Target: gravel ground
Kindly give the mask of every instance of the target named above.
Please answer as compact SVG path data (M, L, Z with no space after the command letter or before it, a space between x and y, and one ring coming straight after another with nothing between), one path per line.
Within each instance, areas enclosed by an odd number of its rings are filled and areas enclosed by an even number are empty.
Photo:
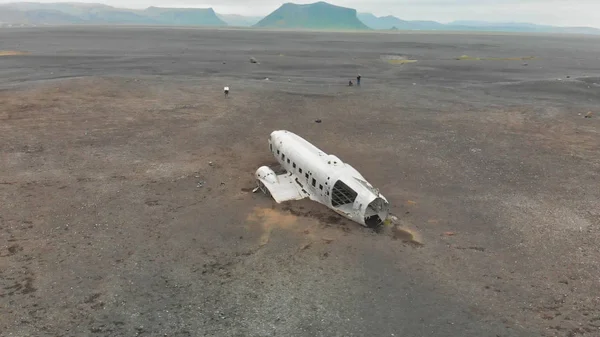
M579 36L425 33L333 33L114 27L1 28L0 34L0 154L0 336L600 336L600 126L600 38ZM251 193L254 172L259 166L272 163L266 137L275 129L289 129L354 166L388 198L398 222L375 232L343 219L319 204L308 201L277 204L263 195ZM360 72L362 87L346 86ZM221 88L230 86L230 97L225 99ZM413 59L412 64L389 61Z

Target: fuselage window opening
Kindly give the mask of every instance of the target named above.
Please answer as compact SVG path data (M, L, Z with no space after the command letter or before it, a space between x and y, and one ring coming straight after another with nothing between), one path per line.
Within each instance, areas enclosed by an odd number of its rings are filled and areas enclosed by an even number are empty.
M312 186L315 187L316 187L316 180L314 177L312 180Z
M289 165L290 163L290 159L288 157L287 162Z
M303 171L302 168L299 168L299 173L301 173L302 175Z
M309 179L309 175L307 172L305 175L306 179Z
M319 187L322 191L323 189L323 185L320 184Z
M331 200L332 198L332 206L336 207L347 204L352 204L357 197L358 193L344 183L340 179L333 185L332 195Z
M284 155L283 152L281 157L284 162L285 160L285 153Z
M293 168L296 168L296 163L293 163Z
M278 148L277 152L278 156L280 154L280 150Z
M272 153L273 149L272 144L269 144L269 146Z

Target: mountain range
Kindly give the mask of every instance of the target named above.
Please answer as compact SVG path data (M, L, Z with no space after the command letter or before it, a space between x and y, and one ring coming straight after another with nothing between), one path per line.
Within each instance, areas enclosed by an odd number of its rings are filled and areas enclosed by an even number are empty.
M133 24L187 26L229 26L270 28L328 30L413 30L436 31L473 31L518 32L568 33L587 34L600 34L600 29L585 27L560 27L527 23L501 23L478 21L457 21L445 24L433 21L408 21L390 15L378 17L370 13L359 13L354 9L334 5L321 1L316 3L301 5L287 2L265 17L253 17L231 14L218 14L211 8L167 8L151 7L141 10L118 8L102 4L72 3L45 3L23 2L0 5L0 25L12 25L16 24L35 25L102 24Z
M456 21L445 24L433 21L409 21L403 20L394 16L386 16L378 17L370 13L359 13L358 18L368 26L373 29L380 30L414 30L437 31L477 31L500 32L529 32L552 33L600 34L600 29L588 27L561 27L546 25L540 25L528 23L502 22L470 21Z

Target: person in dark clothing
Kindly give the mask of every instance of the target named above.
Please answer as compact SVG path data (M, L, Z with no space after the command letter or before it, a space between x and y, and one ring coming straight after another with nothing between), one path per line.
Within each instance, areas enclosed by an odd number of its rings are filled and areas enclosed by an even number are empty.
M224 91L225 97L227 97L229 93L229 87L224 87Z
M356 79L357 79L357 86L360 86L361 76L360 74L359 74Z
M353 82L350 80L348 85L351 86L353 86Z

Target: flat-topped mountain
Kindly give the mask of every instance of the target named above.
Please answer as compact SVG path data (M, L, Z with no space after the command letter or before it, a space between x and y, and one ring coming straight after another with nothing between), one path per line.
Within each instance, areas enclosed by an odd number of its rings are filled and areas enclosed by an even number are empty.
M364 30L369 28L357 18L357 13L355 9L337 6L324 2L317 2L310 4L302 5L291 3L286 3L257 23L254 27L271 28L321 29L332 30Z
M9 23L48 24L132 24L200 26L226 26L226 22L219 18L212 8L168 8L150 7L144 10L138 10L118 8L102 4L72 3L34 3L27 2L0 5L0 22Z

